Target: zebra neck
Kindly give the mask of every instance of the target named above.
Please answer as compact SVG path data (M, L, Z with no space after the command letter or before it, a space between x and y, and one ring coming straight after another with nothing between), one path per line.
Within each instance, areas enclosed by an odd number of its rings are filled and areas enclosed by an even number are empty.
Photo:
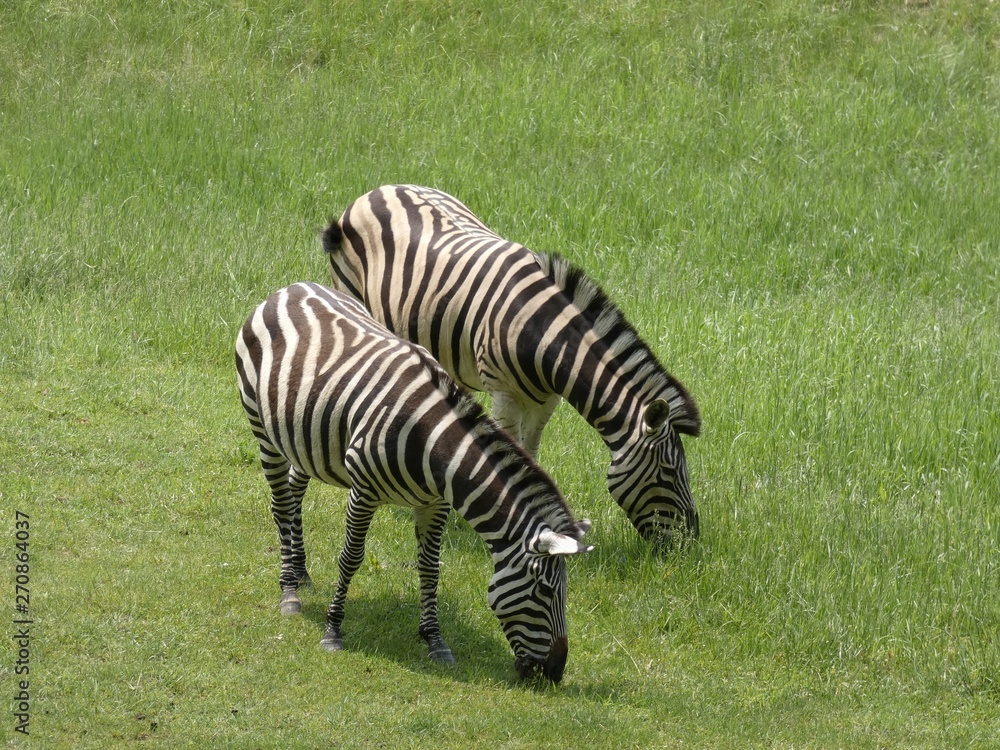
M669 375L634 328L600 288L580 270L559 256L535 253L538 265L558 292L534 315L532 331L543 331L540 341L524 341L523 351L541 351L542 364L538 379L564 398L599 432L613 452L637 426L645 407L655 399L664 399L670 406L670 418L675 428L696 436L701 426L696 405L679 382ZM529 338L538 334L521 332Z
M582 336L576 348L577 354L568 363L564 356L556 369L556 390L602 437L613 453L631 434L645 404L656 398L664 398L670 402L680 393L676 388L671 388L670 379L658 364L651 352L638 340L633 341L625 352L618 354L616 348L591 334Z
M460 454L442 457L442 463L447 463L444 492L455 511L465 519L495 554L523 540L531 518L553 529L561 529L572 523L572 516L555 486L527 454L494 426L490 426L471 445L463 446Z

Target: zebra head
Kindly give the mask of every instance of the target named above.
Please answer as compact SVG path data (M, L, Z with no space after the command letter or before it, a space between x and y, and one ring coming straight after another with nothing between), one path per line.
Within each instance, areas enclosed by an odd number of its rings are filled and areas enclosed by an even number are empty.
M566 618L566 569L564 556L589 552L593 547L579 543L582 537L590 527L590 522L585 519L578 522L566 534L544 528L525 544L516 546L510 555L494 555L495 571L489 586L488 600L515 654L515 669L522 680L541 675L555 682L561 681L568 653Z
M608 476L608 491L624 510L639 533L645 538L664 543L675 541L686 535L697 539L699 532L698 512L691 492L687 466L681 434L698 435L701 423L697 411L686 412L687 400L675 399L673 408L667 400L657 398L640 407L632 422L633 428L622 448L613 453Z

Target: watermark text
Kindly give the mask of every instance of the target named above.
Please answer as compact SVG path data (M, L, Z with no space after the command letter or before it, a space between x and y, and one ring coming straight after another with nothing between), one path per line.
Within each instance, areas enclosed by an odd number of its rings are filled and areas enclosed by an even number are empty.
M16 510L14 522L14 606L15 613L12 623L11 637L14 642L14 659L13 670L15 677L13 684L13 709L14 731L25 735L29 734L31 711L31 685L30 680L31 658L31 627L34 623L30 618L30 520L29 514Z

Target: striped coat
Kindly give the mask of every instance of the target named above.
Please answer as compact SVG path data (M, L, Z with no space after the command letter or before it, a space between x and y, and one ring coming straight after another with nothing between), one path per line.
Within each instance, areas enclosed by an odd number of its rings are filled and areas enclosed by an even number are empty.
M458 387L423 348L389 334L358 302L317 284L301 283L280 290L259 306L243 326L236 343L236 361L242 404L259 445L261 464L270 487L272 514L279 529L283 612L300 611L296 588L307 578L301 520L301 501L310 477L349 489L346 539L339 561L339 578L322 643L328 650L342 649L342 625L348 584L363 560L365 539L374 511L387 503L414 509L421 594L420 634L428 643L431 657L451 662L451 652L440 636L436 597L441 536L448 513L453 507L482 537L495 563L488 599L515 654L515 668L523 677L539 672L554 680L560 680L568 651L565 619L566 555L590 550L579 542L590 522L576 522L550 478Z
M397 334L425 347L462 385L492 394L494 417L533 454L537 454L542 430L563 397L600 433L610 451L608 489L642 536L659 540L673 538L679 531L697 535L699 526L681 435L698 435L702 423L696 404L682 384L668 373L626 319L597 286L561 258L533 252L490 231L462 202L440 191L411 185L382 186L354 201L324 233L324 248L329 255L334 285L361 301L375 318Z

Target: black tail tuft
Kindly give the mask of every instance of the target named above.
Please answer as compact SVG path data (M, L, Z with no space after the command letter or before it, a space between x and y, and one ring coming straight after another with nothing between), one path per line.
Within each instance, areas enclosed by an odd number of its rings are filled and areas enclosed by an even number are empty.
M328 227L323 231L322 238L323 249L326 254L331 254L337 251L340 247L343 235L342 231L339 225L336 221L331 221Z

